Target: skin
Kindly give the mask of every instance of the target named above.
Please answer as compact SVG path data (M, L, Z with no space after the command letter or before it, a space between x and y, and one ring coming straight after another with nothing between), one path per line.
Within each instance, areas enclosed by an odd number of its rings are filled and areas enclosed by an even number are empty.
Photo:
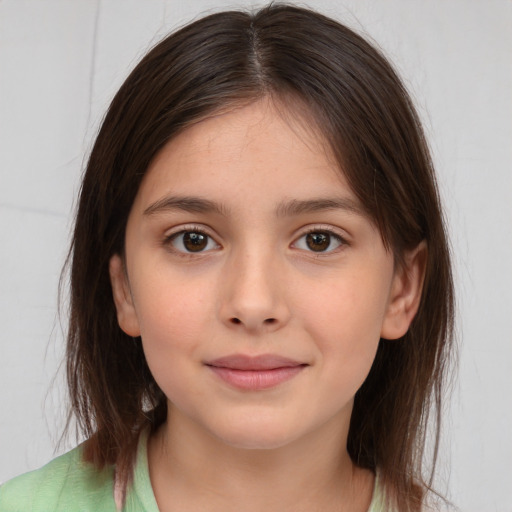
M149 442L148 454L152 484L160 511L366 510L371 502L374 475L353 465L345 449L354 396L370 370L380 338L395 339L404 335L417 309L421 292L425 251L423 245L405 256L405 267L395 268L393 256L383 245L380 234L364 211L322 141L291 116L282 116L270 101L264 100L195 123L169 142L153 161L140 187L127 222L125 256L111 258L110 271L120 327L131 336L141 336L150 370L168 399L169 418ZM261 390L239 389L222 380L206 363L233 354L255 355L272 354L298 361L303 369L286 382ZM337 200L337 207L306 209L292 208L298 201ZM201 234L204 246L192 253L184 233ZM184 197L214 202L214 211L209 203L176 201ZM316 240L325 244L311 244L311 230Z

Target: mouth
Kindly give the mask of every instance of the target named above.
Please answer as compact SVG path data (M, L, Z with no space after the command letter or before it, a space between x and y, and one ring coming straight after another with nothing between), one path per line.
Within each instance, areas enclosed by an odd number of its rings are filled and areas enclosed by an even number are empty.
M216 376L231 386L239 389L257 391L272 388L293 378L299 374L309 365L301 362L275 355L246 356L246 355L238 354L224 357L205 363Z

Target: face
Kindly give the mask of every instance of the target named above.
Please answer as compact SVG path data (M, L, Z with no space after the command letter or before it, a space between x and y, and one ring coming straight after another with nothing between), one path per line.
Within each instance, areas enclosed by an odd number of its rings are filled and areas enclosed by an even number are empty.
M263 101L199 122L169 142L153 161L142 182L127 222L125 257L114 256L111 261L111 276L120 326L128 335L141 337L149 368L168 399L170 416L192 422L201 431L232 446L251 448L273 448L289 444L330 424L342 431L348 427L354 395L370 371L380 337L395 338L404 334L414 313L403 313L411 287L405 273L394 270L393 255L384 248L379 232L364 211L322 142L295 122L280 115L267 101Z

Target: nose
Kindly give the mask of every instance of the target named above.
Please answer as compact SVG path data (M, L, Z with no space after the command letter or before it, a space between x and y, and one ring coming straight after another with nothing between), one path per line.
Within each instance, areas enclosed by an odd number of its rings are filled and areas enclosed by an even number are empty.
M220 316L222 320L228 327L245 331L253 334L264 333L275 331L287 324L290 318L290 310L286 295L286 287L285 270L280 263L279 257L268 250L254 249L249 248L235 255L226 262L226 267L222 277L222 299L220 305Z

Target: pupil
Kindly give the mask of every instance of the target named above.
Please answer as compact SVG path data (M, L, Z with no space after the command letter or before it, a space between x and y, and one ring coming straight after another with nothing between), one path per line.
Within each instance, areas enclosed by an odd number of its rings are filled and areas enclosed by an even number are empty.
M197 252L202 250L206 247L207 243L207 236L200 233L192 232L188 232L184 234L184 245L188 251L193 252Z
M330 238L328 234L322 233L309 233L306 238L306 242L309 248L314 251L319 252L326 250L330 244Z

